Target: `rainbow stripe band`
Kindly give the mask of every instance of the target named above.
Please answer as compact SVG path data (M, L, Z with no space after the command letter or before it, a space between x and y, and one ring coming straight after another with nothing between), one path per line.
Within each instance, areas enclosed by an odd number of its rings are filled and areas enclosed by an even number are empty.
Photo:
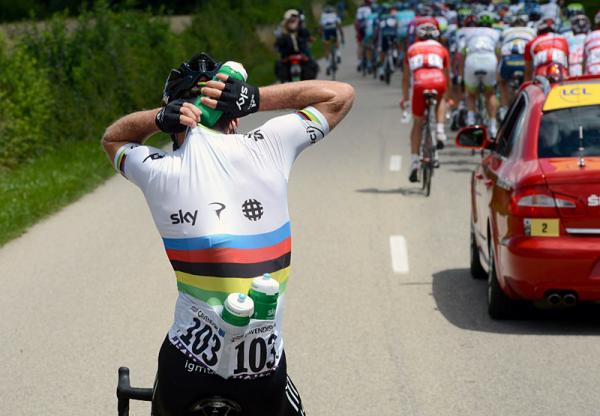
M223 278L211 276L196 276L181 272L176 272L178 290L211 305L221 305L229 294L235 292L244 293L248 293L251 285L252 279L248 278ZM284 293L286 288L290 270L289 267L270 274L270 275L280 283L280 294Z
M225 234L186 238L163 238L167 255L176 273L179 291L213 305L222 303L229 293L238 292L245 293L249 290L252 278L269 272L284 288L287 281L291 257L291 247L290 226L288 222L277 229L266 233L254 235L235 235Z
M125 168L125 162L127 155L128 151L140 145L133 143L129 143L120 147L117 151L114 158L113 165L114 163L114 168L124 176L125 176L124 170Z
M324 133L327 134L329 131L329 126L327 121L323 115L314 107L308 107L303 109L296 112L297 115L303 120L310 121L314 123L318 124L324 129Z

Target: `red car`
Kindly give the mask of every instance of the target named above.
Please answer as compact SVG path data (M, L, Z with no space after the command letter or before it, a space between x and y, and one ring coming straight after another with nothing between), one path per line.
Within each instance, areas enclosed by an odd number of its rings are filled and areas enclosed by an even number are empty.
M456 137L457 146L489 150L473 173L471 185L471 271L474 278L488 278L488 308L491 318L500 319L515 317L520 301L526 300L544 304L548 307L571 306L583 301L600 301L600 77L583 76L551 84L545 79L539 78L522 86L500 127L496 138L491 141L485 127L474 126L461 129Z

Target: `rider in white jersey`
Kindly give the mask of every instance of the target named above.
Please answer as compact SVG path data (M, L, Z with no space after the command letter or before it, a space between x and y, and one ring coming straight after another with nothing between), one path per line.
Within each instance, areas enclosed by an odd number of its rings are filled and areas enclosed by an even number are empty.
M467 94L467 105L468 111L467 124L472 125L476 124L476 101L480 93L480 83L484 88L489 124L490 134L495 135L497 128L496 116L497 102L495 94L497 63L496 51L501 33L490 26L495 22L491 12L482 12L477 17L477 27L471 28L466 32L464 41L466 46L463 52L463 77Z
M220 108L224 113L213 129L201 126L202 112L189 102L198 94L197 88L216 73L218 66L214 61L196 59L188 62L172 73L165 88L166 108L133 113L122 118L108 128L103 138L104 148L122 175L140 188L144 195L176 276L179 295L176 305L174 321L161 350L153 403L153 415L179 415L204 396L221 396L240 405L244 415L304 415L297 391L286 375L281 322L290 266L291 245L287 195L288 179L293 163L302 151L323 138L349 112L353 99L353 89L347 84L323 81L306 81L259 88L220 74L216 76L224 82L210 81L201 89L203 105L209 108ZM247 328L240 333L232 333L221 317L224 299L231 293L248 293L252 278L269 272L279 283L280 292L274 320L251 320ZM239 118L259 110L299 109L293 113L274 118L246 134L235 134ZM160 129L171 134L179 149L171 152L143 145L144 140ZM217 68L210 71L190 68ZM196 369L191 373L188 362Z
M567 37L569 45L569 76L578 76L583 75L584 45L587 34L590 30L591 25L588 17L584 15L576 15L570 19L572 31L572 35Z
M527 26L528 20L528 15L518 15L511 18L511 27L504 29L501 36L499 52L499 87L501 104L499 113L502 120L514 95L509 86L509 83L517 81L523 82L525 67L524 55L526 44L535 37L535 31Z
M332 44L336 44L336 54L335 58L338 64L341 63L341 59L340 38L343 43L344 41L344 35L341 26L341 20L332 6L326 6L323 11L320 17L320 32L322 37L324 48L325 57L329 59ZM329 75L331 70L330 66L328 64L327 71L327 75Z

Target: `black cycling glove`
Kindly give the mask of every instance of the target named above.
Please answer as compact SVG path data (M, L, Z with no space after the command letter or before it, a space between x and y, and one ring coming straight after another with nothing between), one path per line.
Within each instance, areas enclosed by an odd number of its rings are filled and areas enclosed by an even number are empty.
M242 81L229 77L225 83L225 87L217 101L217 105L216 109L221 111L233 117L242 117L258 111L260 101L259 88Z
M155 117L155 122L158 128L162 131L169 134L182 133L188 128L180 122L180 115L181 108L186 101L183 99L179 99L171 102L160 110Z

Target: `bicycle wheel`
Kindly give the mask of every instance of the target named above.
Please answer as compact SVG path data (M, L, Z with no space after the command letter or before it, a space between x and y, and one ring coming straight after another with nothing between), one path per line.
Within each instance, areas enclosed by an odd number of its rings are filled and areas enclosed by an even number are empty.
M385 67L385 82L388 86L390 84L391 76L391 67L392 63L390 61L390 57L386 58Z
M333 80L337 79L336 78L337 65L336 52L336 46L332 45L331 53L330 58L331 78Z
M422 164L421 170L422 180L422 190L424 191L424 195L429 198L431 191L431 181L432 173L433 171L430 163L428 162L427 162Z

